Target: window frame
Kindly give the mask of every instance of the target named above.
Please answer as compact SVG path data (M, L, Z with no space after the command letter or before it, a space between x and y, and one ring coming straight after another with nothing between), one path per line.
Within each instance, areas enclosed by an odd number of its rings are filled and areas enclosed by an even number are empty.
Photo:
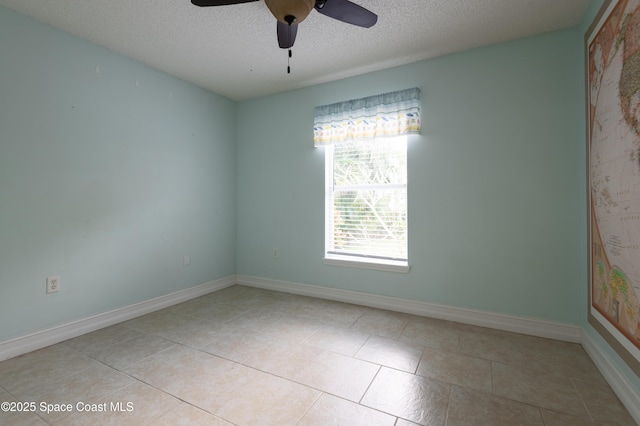
M325 235L323 264L327 265L351 267L391 272L408 273L410 270L408 248L408 222L407 225L407 260L390 259L378 257L371 257L364 255L331 253L329 249L332 245L333 233L333 225L332 212L333 208L334 168L334 144L327 144L324 149L325 163L325 203L324 207L325 219L324 231ZM389 184L389 187L403 187L408 196L408 184L403 185L395 184ZM402 135L405 139L405 153L408 154L408 143L409 139L407 135Z

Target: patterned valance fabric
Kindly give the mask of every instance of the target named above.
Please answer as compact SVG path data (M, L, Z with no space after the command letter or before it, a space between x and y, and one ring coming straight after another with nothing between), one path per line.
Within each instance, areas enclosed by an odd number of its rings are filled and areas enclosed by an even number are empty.
M323 106L315 107L314 132L314 142L315 146L350 140L366 139L414 134L418 134L420 130L420 90L416 88L393 92Z

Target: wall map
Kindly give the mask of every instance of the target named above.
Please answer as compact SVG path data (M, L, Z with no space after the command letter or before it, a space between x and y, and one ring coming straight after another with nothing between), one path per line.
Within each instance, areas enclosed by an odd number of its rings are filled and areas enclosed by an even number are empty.
M619 0L605 3L593 32L587 36L588 106L588 127L590 219L590 309L592 316L604 326L633 357L640 361L640 0Z

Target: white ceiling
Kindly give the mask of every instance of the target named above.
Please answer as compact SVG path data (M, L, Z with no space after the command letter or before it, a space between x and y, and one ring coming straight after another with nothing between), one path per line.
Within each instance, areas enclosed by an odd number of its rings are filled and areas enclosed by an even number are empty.
M287 52L278 47L276 35L276 21L262 1L228 6L201 8L192 5L189 0L0 0L0 4L137 60L148 65L232 99L240 100L262 96L400 65L476 47L570 27L579 23L589 4L589 0L352 0L379 15L377 25L367 29L339 22L313 11L299 27L291 61L292 73L287 75Z

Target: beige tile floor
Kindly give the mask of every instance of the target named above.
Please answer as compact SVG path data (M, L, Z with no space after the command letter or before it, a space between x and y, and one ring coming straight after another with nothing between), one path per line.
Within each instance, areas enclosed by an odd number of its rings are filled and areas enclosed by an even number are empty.
M233 287L0 363L0 401L35 402L35 412L0 412L0 424L5 425L256 425L397 425L585 425L600 424L631 425L635 423L579 345L324 300L237 286Z

